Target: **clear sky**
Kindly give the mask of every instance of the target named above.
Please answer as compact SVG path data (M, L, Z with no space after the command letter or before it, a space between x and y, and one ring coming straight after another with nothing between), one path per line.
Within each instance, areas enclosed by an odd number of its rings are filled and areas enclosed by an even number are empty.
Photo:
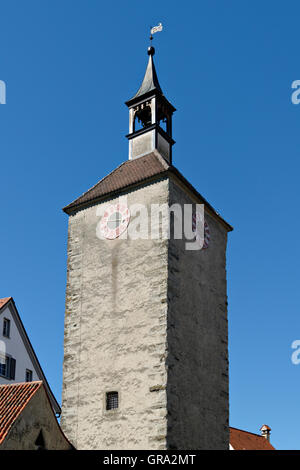
M97 0L0 0L0 78L7 84L7 105L0 105L1 205L1 297L13 296L36 352L57 398L61 399L64 312L66 273L67 218L61 209L127 158L128 109L123 103L137 91L146 68L149 27L162 21L165 30L155 36L155 61L162 90L176 108L173 130L175 141L173 163L196 187L235 229L229 236L227 260L229 307L230 393L230 424L256 433L264 422L272 427L272 442L278 449L289 448L300 449L300 367L291 363L291 342L300 338L299 235L300 107L291 103L291 83L300 78L299 37L300 2L220 0L177 2L168 0L101 2Z

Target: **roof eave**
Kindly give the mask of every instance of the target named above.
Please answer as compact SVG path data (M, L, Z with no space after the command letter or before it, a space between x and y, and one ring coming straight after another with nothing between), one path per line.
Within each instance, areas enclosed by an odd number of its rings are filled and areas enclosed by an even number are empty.
M151 182L161 178L164 176L168 176L173 175L179 179L198 199L200 199L209 210L222 224L227 230L229 232L233 231L234 228L224 219L221 216L199 192L195 188L179 171L176 167L172 166L168 166L170 167L161 172L146 178L138 181L134 183L131 183L115 190L106 193L89 201L87 201L77 204L73 203L67 206L62 209L66 214L71 215L85 208L100 202L109 198L115 197L121 193L139 185Z
M0 313L4 306L9 306L10 302L12 304L12 308L15 314L16 319L22 332L24 336L25 341L27 344L32 355L31 359L35 364L41 375L41 379L44 383L45 387L47 390L53 407L56 413L61 414L61 408L54 395L47 380L42 368L32 345L29 338L23 323L19 314L15 303L13 297L10 297L8 302L6 302L0 309ZM20 333L22 338L21 331Z
M160 92L156 89L154 89L149 91L143 95L134 97L127 101L125 101L125 103L129 108L133 106L137 105L145 101L145 100L150 99L156 96L159 96L161 100L163 100L170 110L170 112L175 113L176 109L165 96L165 95Z
M125 191L127 191L141 184L149 183L150 182L161 178L165 176L168 171L167 169L157 174L143 179L142 179L135 183L131 183L115 190L110 191L100 196L90 200L91 201L87 201L74 205L68 205L62 209L66 214L71 215L78 211L95 204L102 201L116 196Z

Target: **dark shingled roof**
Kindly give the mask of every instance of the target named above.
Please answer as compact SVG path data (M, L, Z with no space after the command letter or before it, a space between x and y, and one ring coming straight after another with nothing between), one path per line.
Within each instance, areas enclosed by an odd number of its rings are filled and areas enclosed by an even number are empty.
M160 86L156 70L154 63L153 56L155 53L155 49L151 45L148 50L149 59L145 74L141 85L139 89L135 95L125 103L129 108L143 99L149 98L154 95L159 95L165 102L172 111L172 112L177 111L168 101L164 95Z
M230 427L230 443L234 450L276 450L265 437L253 433Z
M72 209L76 208L108 194L113 193L123 188L140 182L162 173L166 172L169 167L168 163L159 155L154 152L133 160L129 160L123 163L108 175L101 180L94 186L81 196L63 209L66 213L70 213Z
M136 184L160 177L174 175L182 181L184 185L188 187L205 205L208 208L226 225L229 232L233 228L225 221L221 217L213 208L184 177L174 166L169 164L156 150L144 156L133 160L129 160L123 163L81 196L67 206L63 208L65 213L70 214L81 208L85 207L101 199L105 196L112 195L125 188L128 188Z
M149 54L149 59L147 67L143 81L138 91L134 97L129 100L130 101L142 96L151 91L151 92L155 90L162 94L162 92L158 79L153 59L153 57L154 51L153 54Z

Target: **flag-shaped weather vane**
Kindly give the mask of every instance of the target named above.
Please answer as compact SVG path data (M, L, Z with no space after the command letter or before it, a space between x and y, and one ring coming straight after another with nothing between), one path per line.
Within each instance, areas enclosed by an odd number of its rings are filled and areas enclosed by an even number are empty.
M150 32L150 44L152 44L153 37L153 33L154 34L158 32L161 32L163 28L162 23L159 23L157 26L151 27Z

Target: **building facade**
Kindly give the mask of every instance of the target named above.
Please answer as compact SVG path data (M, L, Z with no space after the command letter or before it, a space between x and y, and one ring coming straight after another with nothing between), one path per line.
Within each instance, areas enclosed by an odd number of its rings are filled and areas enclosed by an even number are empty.
M126 103L129 109L129 159L63 210L69 215L62 411L61 425L65 434L77 449L229 449L228 400L228 363L226 261L227 234L232 228L172 164L172 116L175 109L166 99L159 85L153 59L154 51L152 47L148 49L149 60L144 79L138 93ZM205 220L198 250L187 249L187 237L178 235L178 231L185 235L185 205L191 207L192 221L198 221L197 205L204 207Z
M0 299L0 385L8 385L14 383L30 382L39 380L43 382L51 401L55 413L60 414L60 407L55 398L50 388L37 357L28 336L14 301L12 297L8 297Z

